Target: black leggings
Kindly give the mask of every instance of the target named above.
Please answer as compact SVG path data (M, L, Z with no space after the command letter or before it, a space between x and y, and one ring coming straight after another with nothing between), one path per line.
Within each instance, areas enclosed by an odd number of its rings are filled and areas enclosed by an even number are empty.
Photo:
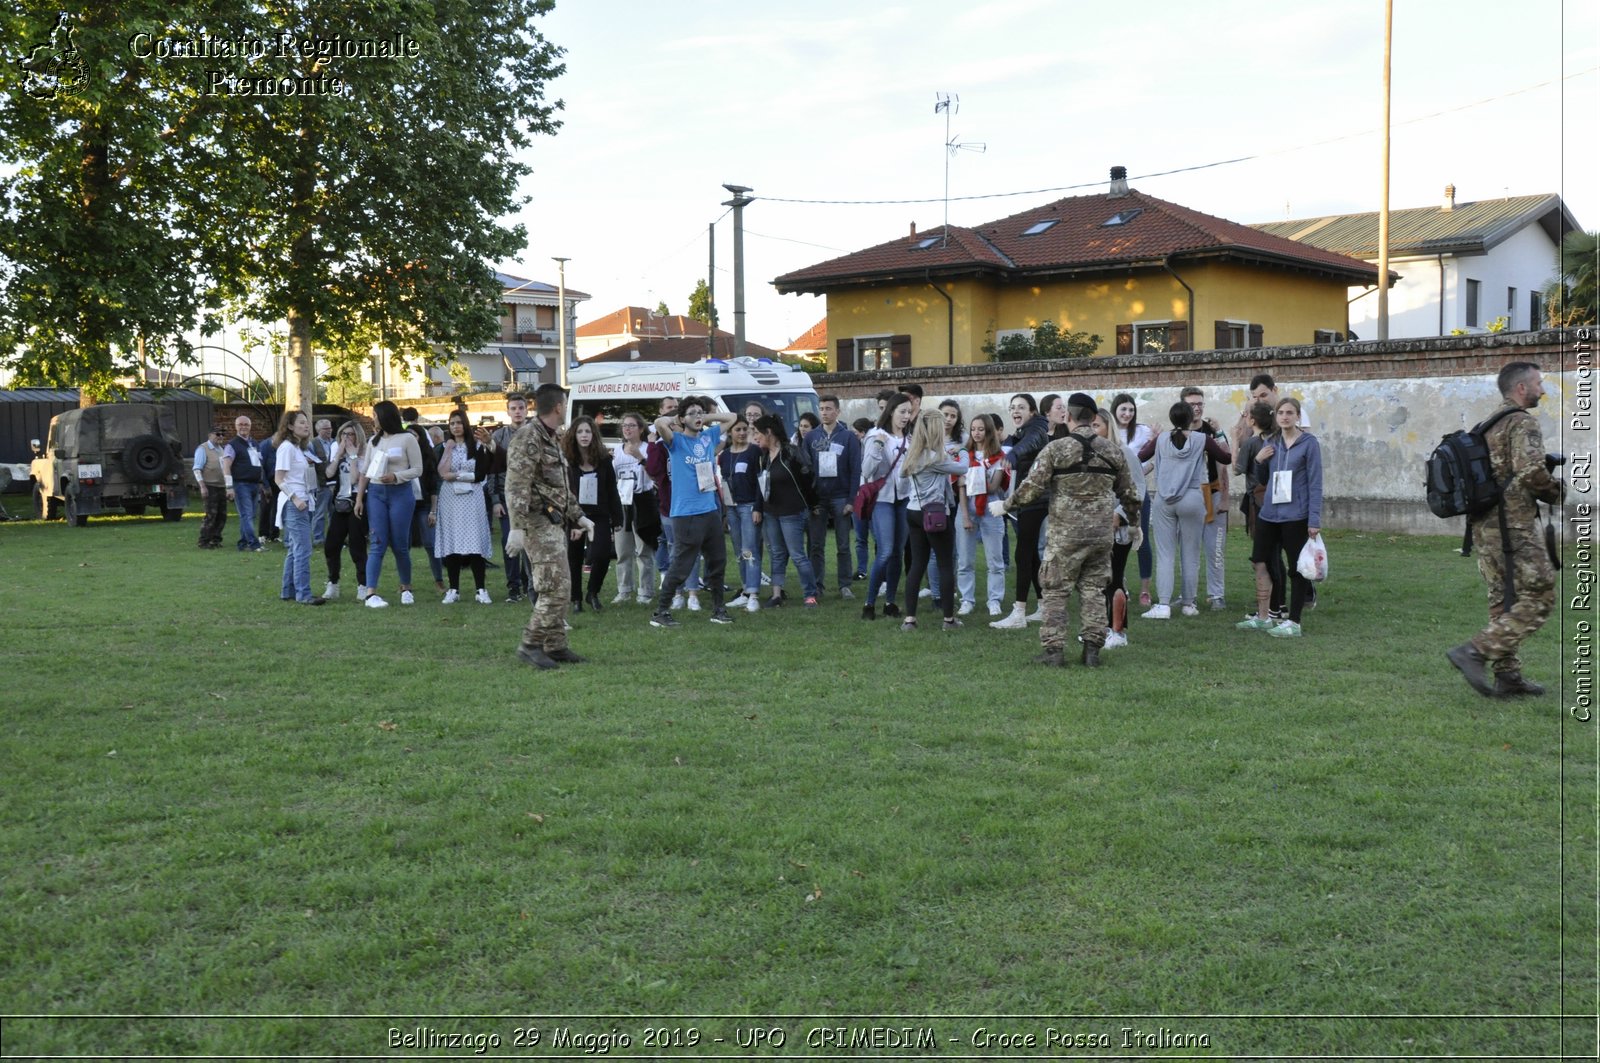
M1305 602L1311 597L1312 589L1311 582L1299 574L1297 567L1298 557L1308 538L1308 520L1272 522L1257 517L1252 562L1267 565L1272 583L1270 607L1281 608L1284 600L1284 581L1286 574L1290 580L1289 619L1298 624Z
M1039 579L1040 556L1039 552L1042 527L1049 509L1042 507L1038 509L1025 509L1017 513L1017 531L1015 557L1016 571L1015 600L1026 605L1030 590L1037 601L1043 597Z
M588 564L590 570L587 591L588 596L599 594L608 573L614 552L611 522L605 519L597 519L589 513L596 526L590 538L568 543L568 555L571 595L573 601L579 601L584 563Z
M1115 593L1119 589L1126 592L1125 579L1126 563L1132 551L1132 543L1114 543L1111 558L1111 579L1105 590L1108 622L1112 615L1112 606Z
M948 524L943 531L930 533L924 530L920 511L908 511L908 553L911 561L909 577L905 585L906 601L905 616L912 619L916 616L921 584L928 566L930 551L934 556L940 579L940 594L936 602L946 619L954 617L955 574L954 569L954 531Z
M486 558L478 554L452 554L446 556L443 560L448 576L448 587L459 592L460 576L463 565L469 566L473 576L476 590L483 590L485 586L486 570Z
M324 549L329 581L336 584L340 582L342 549L348 544L348 551L358 576L358 581L364 582L367 556L368 528L365 515L358 516L353 512L340 512L335 509L330 512L330 520L324 543Z

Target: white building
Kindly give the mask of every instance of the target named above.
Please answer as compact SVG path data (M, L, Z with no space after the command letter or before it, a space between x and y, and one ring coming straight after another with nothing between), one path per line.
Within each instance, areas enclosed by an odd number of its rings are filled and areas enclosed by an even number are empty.
M1390 211L1388 268L1402 277L1389 294L1389 338L1398 339L1449 335L1456 329L1481 334L1502 317L1506 332L1542 328L1547 320L1538 292L1556 275L1562 238L1579 226L1558 195L1550 194L1456 203L1454 185L1450 185L1440 206ZM1378 213L1372 212L1256 224L1253 228L1375 263L1378 259ZM1351 288L1350 323L1352 338L1377 339L1377 297L1375 289Z

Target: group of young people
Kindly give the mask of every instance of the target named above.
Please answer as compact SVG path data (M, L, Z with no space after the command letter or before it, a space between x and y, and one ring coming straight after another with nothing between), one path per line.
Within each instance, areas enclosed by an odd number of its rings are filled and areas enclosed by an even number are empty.
M1020 630L1042 619L1041 563L1050 532L1048 495L999 513L1045 447L1068 434L1066 399L1018 393L1008 401L1009 429L995 413L966 416L955 399L924 410L918 386L879 393L879 417L844 424L838 397L825 394L793 430L754 401L740 411L717 411L711 399L665 398L655 421L636 411L620 418L621 445L612 451L592 417L578 416L559 436L570 488L592 529L567 547L571 613L634 602L652 605L652 624L676 627L673 610L708 611L721 623L730 608L751 611L790 605L788 569L794 566L802 608L816 608L829 585L827 534L834 533L832 593L853 600L862 583L862 619L895 618L915 630L921 601L930 601L948 631L982 606L997 630ZM1198 615L1201 573L1211 608L1223 609L1230 470L1244 477L1239 507L1252 540L1256 606L1238 627L1294 637L1315 590L1295 569L1299 550L1321 528L1322 454L1295 398L1279 398L1269 374L1250 381L1251 403L1229 433L1205 416L1201 389L1184 388L1161 428L1141 421L1134 397L1122 393L1093 415L1092 429L1121 447L1143 503L1133 520L1119 504L1105 534L1112 545L1110 578L1103 591L1112 625L1105 646L1125 646L1130 556L1137 559L1139 604L1150 621ZM492 523L499 518L506 547L506 445L527 419L526 397L513 393L507 400L508 425L473 429L464 410L452 411L438 443L389 401L376 404L372 437L353 419L314 448L308 415L290 410L272 440L277 516L287 548L281 597L314 605L339 596L344 553L358 571L357 600L374 609L389 604L377 591L387 555L393 554L400 604L415 604L411 548L424 545L443 605L459 602L463 570L472 574L474 601L491 604L485 577L495 555ZM521 601L530 589L525 556L503 554L508 601ZM317 539L323 544L329 578L322 595L311 592L310 557ZM869 507L856 505L862 484L877 488ZM602 597L614 565L615 594ZM320 493L327 522L317 526Z

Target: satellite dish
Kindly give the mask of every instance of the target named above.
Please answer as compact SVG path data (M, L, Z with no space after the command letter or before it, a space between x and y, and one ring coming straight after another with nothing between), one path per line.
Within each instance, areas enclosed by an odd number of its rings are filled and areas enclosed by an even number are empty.
M546 366L546 357L542 354L533 354L533 362L537 370L543 370Z

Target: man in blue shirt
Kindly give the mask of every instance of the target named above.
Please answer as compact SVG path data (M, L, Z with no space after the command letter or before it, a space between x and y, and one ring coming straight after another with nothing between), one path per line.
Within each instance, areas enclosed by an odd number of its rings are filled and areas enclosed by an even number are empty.
M737 419L732 412L710 412L715 402L708 398L687 395L680 404L676 426L672 416L661 416L654 422L660 443L667 449L672 490L669 517L672 527L672 555L669 569L661 584L656 610L650 622L653 627L677 627L668 605L685 583L697 557L704 557L703 583L711 593L713 605L711 622L723 625L733 622L724 607L726 544L723 531L716 458L721 431Z
M828 527L832 525L836 540L836 579L841 599L852 599L850 544L853 532L851 505L860 481L861 443L853 431L838 419L840 403L836 396L826 395L819 399L820 426L806 435L804 443L815 474L819 505L812 510L809 521L810 560L818 588L824 584L824 547Z

